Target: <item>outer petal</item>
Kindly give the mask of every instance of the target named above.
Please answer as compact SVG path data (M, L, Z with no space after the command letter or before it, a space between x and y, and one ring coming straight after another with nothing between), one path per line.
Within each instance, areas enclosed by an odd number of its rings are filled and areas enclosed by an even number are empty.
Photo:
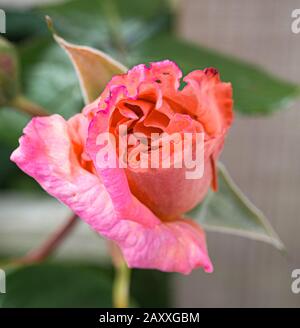
M81 139L79 132L81 127L83 129L88 126L86 119L83 115L79 114L67 122L59 115L44 117L33 118L24 130L24 134L20 139L20 146L12 154L11 159L25 172L36 180L47 192L61 201L70 207L89 224L98 227L98 223L101 219L101 230L106 226L106 218L110 219L113 214L110 198L98 177L82 167L80 160L76 151ZM77 139L70 139L77 124Z
M119 244L130 267L147 268L158 269L162 271L173 272L179 272L184 274L188 274L194 269L201 267L207 272L213 272L213 267L207 253L205 237L204 231L192 221L185 219L159 224L151 229L140 226L132 226L135 232L130 234L130 238ZM132 244L127 243L129 239ZM131 223L135 225L136 223Z
M207 254L204 233L195 223L185 220L181 220L165 223L160 222L152 213L131 196L131 213L133 217L138 216L154 220L150 225L134 221L128 217L123 217L121 211L115 209L113 202L116 189L112 188L108 192L97 175L83 166L78 151L81 145L80 151L84 151L84 144L79 144L84 140L86 135L87 121L82 115L78 115L67 122L59 115L54 115L49 117L34 118L24 130L24 135L20 140L20 146L12 154L11 159L24 171L37 180L46 191L67 205L93 228L101 234L115 241L121 248L129 266L140 268L151 268L166 271L173 271L186 274L195 268L202 266L206 272L212 272L212 266ZM113 178L113 172L107 172L107 178ZM122 190L126 192L126 186L119 186Z
M115 88L123 88L126 92L126 98L135 99L138 94L143 94L143 98L152 99L154 97L158 107L160 107L162 103L162 95L172 97L179 87L182 73L178 66L173 62L169 60L165 60L163 61L150 63L149 66L142 64L135 66L126 73L114 76L109 83L99 98L92 104L85 107L84 112L85 115L90 116L94 115L100 109L105 109L107 106L107 101L111 99L111 92L113 92ZM97 106L93 106L96 104L97 102Z

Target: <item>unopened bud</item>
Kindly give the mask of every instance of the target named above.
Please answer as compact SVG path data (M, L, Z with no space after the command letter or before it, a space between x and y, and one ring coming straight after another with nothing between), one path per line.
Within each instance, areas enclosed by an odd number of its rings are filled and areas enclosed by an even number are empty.
M18 59L15 47L12 44L2 37L0 37L0 106L4 106L9 104L13 99L15 99L18 94L19 90L19 82L18 63Z

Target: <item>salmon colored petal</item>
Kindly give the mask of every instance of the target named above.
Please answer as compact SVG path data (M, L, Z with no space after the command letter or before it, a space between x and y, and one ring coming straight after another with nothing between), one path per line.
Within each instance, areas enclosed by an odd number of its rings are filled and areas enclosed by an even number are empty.
M226 83L221 81L218 71L213 68L208 68L202 71L198 70L192 72L185 77L184 80L187 84L182 91L182 95L194 103L190 105L192 112L203 125L208 134L213 135L220 135L224 134L232 122L233 116L232 106L233 106L231 83Z
M129 220L136 221L150 227L156 225L159 221L148 208L141 203L131 194L126 175L123 169L119 167L116 157L112 159L115 163L115 167L108 167L107 163L105 158L96 157L98 153L101 149L101 145L97 144L98 135L102 133L108 132L108 125L109 113L104 111L99 111L91 123L89 129L89 134L87 142L87 147L89 155L93 159L97 172L101 178L102 181L113 202L114 208L120 217L125 217ZM115 154L116 150L112 148L106 150L111 154Z
M189 115L185 114L180 114L176 113L172 118L169 123L165 131L166 132L170 134L178 132L182 132L197 133L204 132L203 129L202 124L197 121L193 120Z
M212 168L209 157L204 165L204 175L199 179L185 179L186 170L185 168L151 169L140 171L128 169L126 171L131 191L142 203L147 205L157 216L164 220L170 220L180 216L194 207L204 198L211 184Z
M174 62L167 60L164 61L150 63L149 66L142 64L135 66L126 73L114 76L109 83L101 95L97 100L97 106L91 105L86 106L84 110L84 115L91 115L96 113L100 109L105 109L107 106L107 100L111 98L111 92L113 92L115 88L123 88L126 98L136 99L138 95L142 95L142 99L150 99L155 102L158 109L162 104L162 95L172 95L179 87L182 73L178 66Z
M152 229L147 229L141 226L134 226L134 222L131 228L136 232L131 234L131 245L123 243L119 243L127 262L130 267L134 267L152 269L157 269L168 272L179 272L184 274L188 274L194 269L201 267L207 272L213 272L213 267L207 253L205 234L203 230L196 224L190 220L184 219L160 224Z

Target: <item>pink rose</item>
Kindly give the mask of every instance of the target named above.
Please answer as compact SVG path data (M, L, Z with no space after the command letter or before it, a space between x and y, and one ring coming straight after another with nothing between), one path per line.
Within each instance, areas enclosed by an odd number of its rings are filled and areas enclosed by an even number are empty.
M126 74L113 77L99 98L78 114L66 121L59 115L35 118L27 125L21 138L19 148L10 157L24 171L37 180L46 191L67 205L87 223L102 235L116 242L120 247L129 267L158 269L164 271L172 271L188 274L193 268L202 267L209 273L214 269L208 256L204 232L201 227L191 220L184 218L184 214L203 200L210 186L216 189L217 181L215 164L223 145L225 135L232 121L232 91L230 83L221 82L217 71L212 68L194 71L184 78L185 86L180 90L181 71L172 61L152 62L150 66L140 65L133 68ZM101 132L109 132L118 137L118 128L120 124L126 124L128 135L137 132L146 134L168 132L166 133L200 132L204 133L204 175L198 179L185 179L186 168L155 168L141 169L116 167L112 168L101 165L97 157L100 147L96 141Z

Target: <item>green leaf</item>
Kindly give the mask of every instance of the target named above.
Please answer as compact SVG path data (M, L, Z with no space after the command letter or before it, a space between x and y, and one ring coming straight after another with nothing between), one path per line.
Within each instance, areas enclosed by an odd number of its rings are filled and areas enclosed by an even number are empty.
M83 106L82 98L78 82L73 68L67 57L49 35L49 38L41 38L27 44L21 48L21 62L23 70L22 76L24 93L27 98L46 108L50 113L58 113L67 118L73 115L81 110Z
M18 145L18 139L21 137L23 129L30 119L27 115L16 111L9 107L4 107L0 109L0 168L1 166L0 175L0 189L9 188L16 190L28 190L41 192L41 188L32 178L25 174L10 160L10 156L15 148L16 149Z
M14 147L17 147L18 143L18 140L22 133L23 128L29 120L29 119L26 115L19 112L14 111L11 107L2 107L0 110L0 138L1 142L5 143Z
M25 115L21 113L15 111L11 108L6 107L0 109L0 168L1 166L0 175L0 188L15 187L19 187L23 184L28 186L27 181L31 185L37 185L30 182L33 179L28 179L26 175L22 174L18 167L14 163L10 161L10 156L13 150L17 147L19 138L22 134L22 130L29 118Z
M164 34L147 40L132 51L131 61L131 65L143 62L163 60L167 58L176 61L185 73L195 69L201 69L212 66L218 69L220 72L222 80L232 82L233 88L235 109L240 112L247 115L260 114L267 114L286 105L291 100L300 93L300 87L291 83L285 82L265 72L261 69L255 66L229 56L224 55L208 49L188 43L168 34Z
M109 273L97 266L80 265L50 264L44 264L25 267L15 270L8 274L6 283L7 289L6 294L0 296L0 305L5 308L42 308L46 307L53 308L76 307L74 308L85 307L112 307L112 301L111 297L112 291L112 281Z
M90 307L95 308L108 307L112 307L112 286L114 275L114 270L110 267L99 267L98 265L78 264L47 263L45 264L33 265L25 267L13 267L6 270L7 275L6 284L7 294L0 294L0 307L9 308L15 307L22 308L41 308L48 307L53 308L78 307ZM133 270L132 274L131 293L132 305L142 307L171 307L172 274L165 273L154 270Z
M38 13L32 11L26 10L20 10L9 8L5 9L6 17L6 32L5 36L11 41L16 42L23 41L32 37L40 35L47 35L48 31L45 25L44 18Z
M69 43L55 33L53 33L54 38L59 45L65 50L75 68L80 84L83 96L86 104L90 103L97 98L114 75L125 73L127 68L106 54L98 50L85 46L81 46ZM47 20L50 28L52 28L52 21L48 16Z
M125 0L96 0L92 1L80 0L74 0L58 4L43 6L36 11L42 15L49 15L53 20L57 28L60 35L73 42L95 47L101 49L111 50L114 52L121 52L131 44L138 42L164 29L168 29L170 25L169 19L170 15L169 9L167 5L167 1L161 0L153 0L149 1L131 0L129 5Z
M276 247L280 250L284 250L284 246L266 218L246 197L239 189L232 180L222 164L219 163L218 168L219 175L218 178L219 188L216 193L210 192L204 202L190 212L189 216L196 219L204 228L208 230L234 234L269 243Z

